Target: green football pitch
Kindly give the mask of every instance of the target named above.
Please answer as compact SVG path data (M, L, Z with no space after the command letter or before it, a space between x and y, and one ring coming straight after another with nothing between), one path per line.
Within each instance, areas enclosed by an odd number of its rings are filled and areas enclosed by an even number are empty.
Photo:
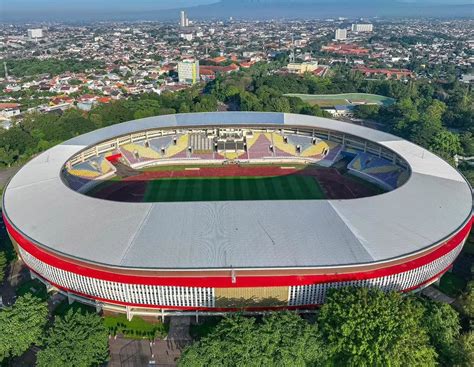
M314 177L301 175L286 175L284 176L260 177L234 177L182 178L162 178L148 182L143 201L146 202L171 202L194 201L253 200L279 200L324 199L325 196L319 184Z
M322 107L327 107L337 105L350 105L361 102L366 103L374 103L385 106L389 106L395 103L397 101L395 99L379 95L363 93L347 93L343 94L329 94L323 95L301 94L285 94L285 96L301 98L304 101L311 104L316 104Z

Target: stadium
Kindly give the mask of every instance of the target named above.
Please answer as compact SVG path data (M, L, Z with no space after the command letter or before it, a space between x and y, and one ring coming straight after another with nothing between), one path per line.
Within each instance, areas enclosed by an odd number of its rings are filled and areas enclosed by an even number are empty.
M272 309L311 309L323 303L328 289L352 285L373 287L404 292L416 291L434 282L449 269L460 252L472 226L472 188L455 169L434 154L401 138L379 131L330 119L293 114L253 112L216 112L157 116L110 126L73 138L31 159L8 183L3 196L3 214L8 232L20 257L35 277L74 300L90 304L102 309L136 315L162 315L166 313L213 313L240 310L255 312Z

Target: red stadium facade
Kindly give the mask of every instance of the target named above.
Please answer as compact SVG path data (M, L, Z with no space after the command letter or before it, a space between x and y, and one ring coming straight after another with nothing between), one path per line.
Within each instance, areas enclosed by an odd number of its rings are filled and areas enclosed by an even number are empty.
M201 271L197 274L183 271L178 272L138 271L103 267L71 259L48 251L19 233L8 220L4 217L8 232L17 247L21 257L30 270L47 283L67 293L94 300L100 304L167 310L229 311L239 309L234 307L219 307L219 300L215 298L221 289L236 296L244 296L238 288L254 288L254 296L261 295L261 290L276 288L285 288L288 293L287 304L278 306L244 307L250 310L277 308L310 308L322 303L327 289L345 286L377 286L387 290L394 290L406 292L418 289L434 282L442 275L451 268L453 262L460 252L472 226L473 219L469 220L460 230L451 237L430 249L418 255L381 264L333 269L277 270ZM133 301L133 292L139 302ZM165 301L160 305L160 298Z

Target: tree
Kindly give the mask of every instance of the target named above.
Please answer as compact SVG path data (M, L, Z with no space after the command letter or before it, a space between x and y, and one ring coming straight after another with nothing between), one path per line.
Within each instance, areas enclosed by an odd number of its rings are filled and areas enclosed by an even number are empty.
M284 366L314 366L323 365L325 358L320 336L316 326L308 323L293 313L286 312L282 313L275 313L265 317L259 323L255 318L239 316L229 317L221 321L211 333L198 342L189 347L182 356L179 365L184 366Z
M262 104L258 97L254 94L245 91L245 92L240 93L240 109L243 111L261 111L262 109Z
M47 322L48 309L46 303L28 293L18 298L13 306L5 308L0 311L0 361L21 355L33 344L40 344L44 328Z
M3 281L5 276L5 271L8 261L7 263L7 259L5 251L0 251L0 285Z
M11 165L15 160L15 159L18 155L18 151L14 151L10 150L8 146L4 146L6 147L0 147L0 163L6 166L10 167Z
M468 156L474 156L474 134L470 132L466 132L461 135L460 135L459 139L463 150L463 155ZM473 126L474 128L474 123Z
M474 365L474 331L470 331L465 334L461 335L458 341L458 351L457 356L454 361L458 365L464 367L470 367Z
M429 149L444 158L450 160L454 157L454 155L461 151L461 146L459 136L443 128L436 133L432 138L429 144Z
M474 281L470 281L467 286L465 291L460 300L461 307L464 314L471 319L474 319Z
M457 354L457 339L459 338L461 326L458 314L450 305L426 300L424 304L425 311L422 323L426 329L430 338L431 345L434 346L439 355L439 360L443 365L447 365L450 361L454 360Z
M363 119L375 119L378 115L380 107L381 106L375 105L358 105L357 107L356 105L354 112L356 117Z
M91 313L87 313L83 314L78 311L69 310L67 314L63 317L56 317L52 327L48 332L44 342L46 347L37 353L37 367L60 367L64 366L87 367L104 363L108 357L108 333L101 318L97 314Z
M332 365L374 366L435 366L436 351L429 345L429 338L420 321L423 316L423 306L411 298L405 298L395 292L385 293L379 289L357 288L344 288L329 291L326 303L322 306L319 317L319 323L323 338L323 342L329 347L329 355Z

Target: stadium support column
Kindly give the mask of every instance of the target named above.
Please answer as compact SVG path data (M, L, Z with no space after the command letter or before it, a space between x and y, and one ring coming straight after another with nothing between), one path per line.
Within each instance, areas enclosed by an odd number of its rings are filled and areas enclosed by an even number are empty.
M126 316L128 321L131 321L132 317L133 317L130 306L126 306Z
M75 301L70 292L67 292L67 294L68 304L71 305Z
M29 271L31 279L33 279L33 280L38 278L34 272L30 269Z

